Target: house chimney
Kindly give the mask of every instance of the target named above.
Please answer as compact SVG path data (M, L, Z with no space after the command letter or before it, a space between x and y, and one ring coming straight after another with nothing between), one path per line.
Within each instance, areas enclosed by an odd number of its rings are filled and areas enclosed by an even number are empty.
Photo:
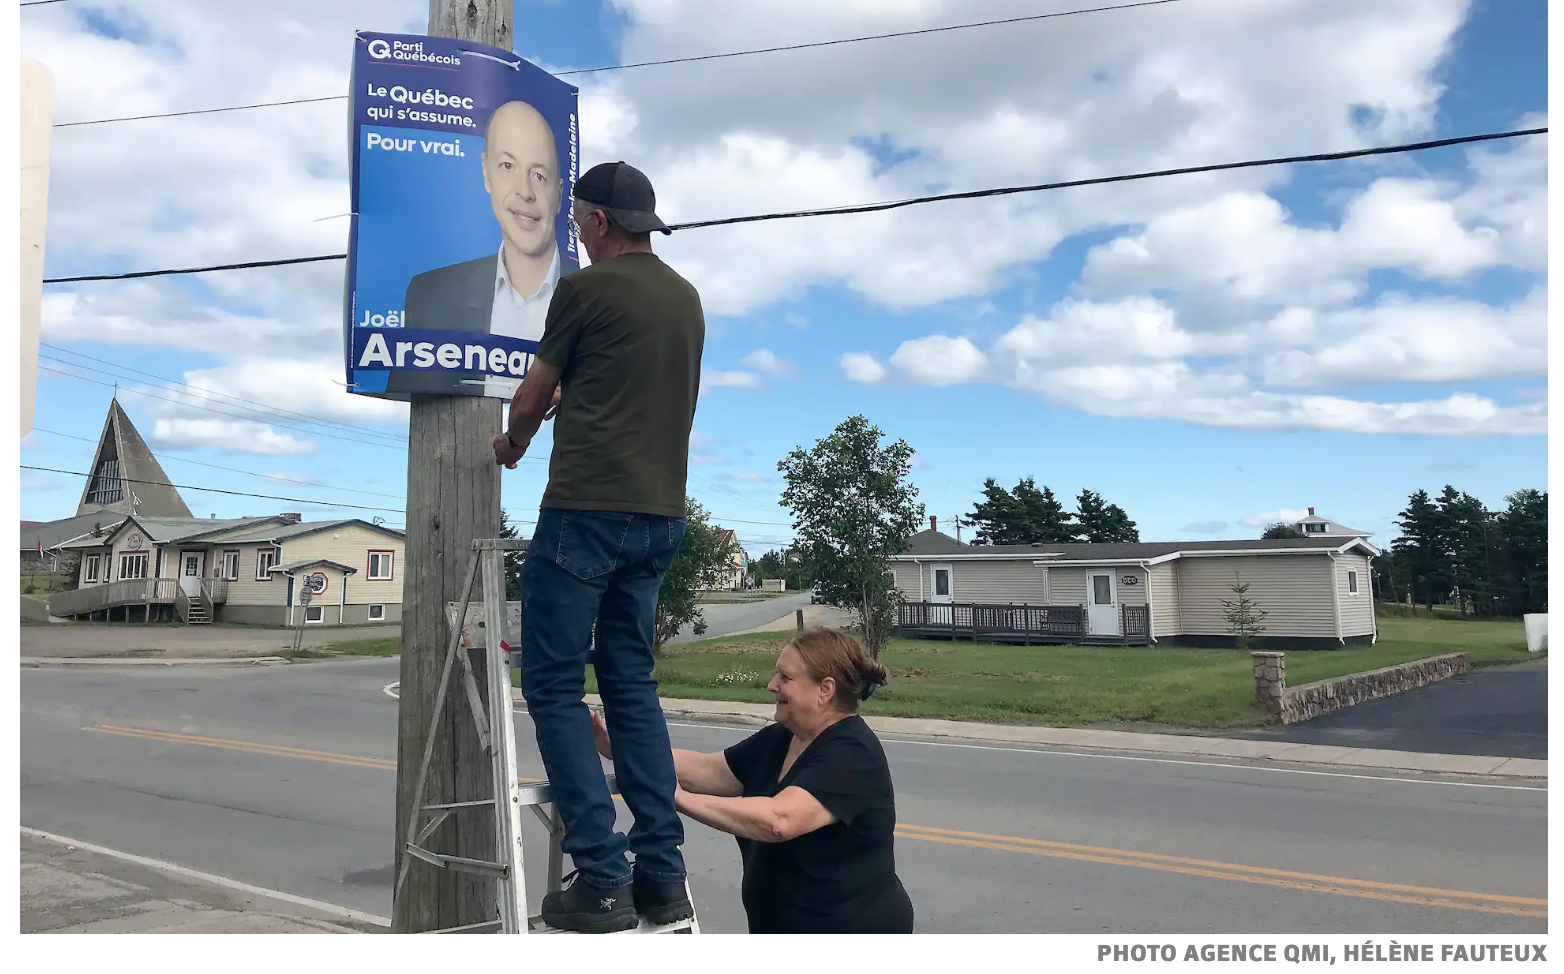
M1311 517L1315 516L1315 507L1308 507L1308 515Z
M930 524L930 531L937 531L937 516L930 516L929 520Z

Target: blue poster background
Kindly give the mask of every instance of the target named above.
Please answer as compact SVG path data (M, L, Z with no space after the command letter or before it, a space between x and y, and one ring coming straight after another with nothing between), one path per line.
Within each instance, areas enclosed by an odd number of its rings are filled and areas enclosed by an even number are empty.
M564 181L561 210L555 217L555 237L563 254L562 275L579 267L579 257L566 218L579 155L576 88L502 49L444 38L360 32L356 37L350 93L352 117L351 178L352 213L344 303L344 355L348 387L353 393L406 400L409 392L385 392L391 371L422 372L418 391L457 395L484 395L484 385L465 373L438 365L391 370L378 363L360 366L368 332L381 330L394 343L409 281L420 273L499 253L502 238L482 179L483 131L494 108L517 99L533 105L553 130ZM445 331L443 341L534 352L535 342L474 332Z

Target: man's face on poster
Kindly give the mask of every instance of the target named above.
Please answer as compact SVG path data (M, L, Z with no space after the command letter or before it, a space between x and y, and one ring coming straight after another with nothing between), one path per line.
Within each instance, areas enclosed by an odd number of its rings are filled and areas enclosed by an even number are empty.
M562 187L555 139L546 121L533 107L515 100L500 107L490 121L483 156L484 187L490 193L492 209L507 243L528 257L545 257L556 247L555 224L561 203Z

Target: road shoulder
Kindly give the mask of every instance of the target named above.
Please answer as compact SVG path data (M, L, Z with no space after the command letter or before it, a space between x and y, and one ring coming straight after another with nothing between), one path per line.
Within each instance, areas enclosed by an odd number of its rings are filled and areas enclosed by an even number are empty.
M1360 771L1395 771L1530 780L1547 780L1547 761L1497 756L1423 753L1279 741L1251 740L1078 728L1058 728L889 717L866 717L867 722L880 735L1123 753L1262 761ZM758 727L770 723L774 707L764 704L663 698L663 713L670 719ZM513 691L514 706L523 710L526 704L519 691ZM601 707L600 697L586 695L589 706Z
M213 877L169 864L152 865L153 861L60 837L50 837L24 827L21 833L20 898L20 932L25 933L169 933L192 934L231 933L361 933L385 931L363 915Z

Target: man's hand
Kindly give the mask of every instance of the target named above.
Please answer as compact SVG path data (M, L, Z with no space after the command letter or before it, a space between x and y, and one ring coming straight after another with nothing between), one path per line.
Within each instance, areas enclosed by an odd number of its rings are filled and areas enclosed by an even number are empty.
M525 455L525 446L519 448L512 445L508 433L502 432L494 438L493 447L497 463L509 469L515 469L518 461Z
M561 400L562 392L561 387L556 386L552 396L550 405L544 415L544 420L551 420L557 415Z
M600 712L593 710L591 714L592 727L595 744L599 754L605 759L613 760L609 733L604 716Z

